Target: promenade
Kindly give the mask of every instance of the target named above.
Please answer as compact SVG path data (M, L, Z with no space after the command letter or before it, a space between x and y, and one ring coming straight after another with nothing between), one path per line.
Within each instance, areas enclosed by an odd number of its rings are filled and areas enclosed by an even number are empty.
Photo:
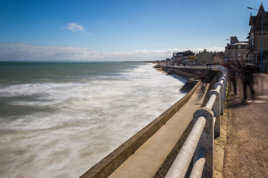
M113 173L109 178L141 178L158 177L162 177L167 171L168 167L163 167L159 170L162 164L175 146L177 141L181 138L188 125L189 125L192 119L194 111L199 108L203 100L203 96L202 98L199 97L198 92L195 92L188 102L172 117L171 117L167 123L163 126L149 139L132 155L116 170ZM169 155L173 157L179 152L176 150L173 155ZM196 90L200 90L199 86ZM171 160L169 164L173 161Z
M194 164L191 174L200 173L198 165L203 160L208 161L208 165L207 169L203 174L213 173L214 177L220 178L224 177L233 178L241 177L245 178L249 177L264 178L268 177L267 169L268 167L268 99L268 74L258 74L256 82L254 87L256 92L255 97L247 100L247 104L242 101L243 93L241 81L238 81L238 93L235 97L229 90L226 109L222 117L220 114L220 105L213 105L221 100L217 100L217 95L211 92L216 92L220 93L222 84L226 81L224 76L218 79L216 84L210 81L210 85L214 90L206 88L209 98L208 102L204 97L206 95L199 95L201 90L200 85L196 85L195 89L191 90L192 94L187 94L189 98L182 103L176 113L171 115L168 120L164 119L168 116L158 118L155 122L146 127L84 174L80 177L110 177L121 178L163 177L172 170L171 177L177 172L172 163L175 158L181 158L178 165L182 165L185 170L189 169L188 164L185 158L197 158L185 149L186 148L202 148L208 151L205 157L201 159L194 159ZM214 122L210 119L211 126L201 135L202 139L199 143L207 143L196 147L188 144L194 141L188 138L192 138L192 131L197 129L192 129L193 124L198 122L193 122L193 114L202 106L214 113L218 120L221 118L221 122ZM210 66L210 70L224 70L219 66ZM217 128L221 129L221 135L214 140L214 134L219 131ZM182 153L178 154L182 145L186 145ZM195 69L202 69L203 66L196 66ZM156 128L158 128L155 133L150 131ZM224 97L224 95L219 95L218 99ZM166 120L163 125L160 121L162 120ZM167 66L170 68L180 68L178 67ZM186 174L184 173L180 170L179 174ZM221 123L221 128L216 126ZM211 145L208 148L203 145ZM199 117L200 123L203 119ZM212 178L212 174L207 176ZM140 144L140 146L135 145Z
M204 174L211 178L213 171L213 153L214 133L219 133L219 118L223 110L222 103L224 98L226 79L225 69L220 66L194 66L194 70L209 70L218 72L213 75L214 79L210 78L209 83L204 85L199 81L181 100L176 103L152 122L108 155L82 175L81 178L92 177L138 178L163 177L167 174L173 174L173 162L178 156L183 154L186 159L183 159L180 165L184 168L177 173L185 175L188 169L190 170L190 164L192 157L197 158L192 162L195 166L200 154L205 162L204 166ZM180 69L180 66L163 66L167 69ZM187 66L183 66L184 69L192 69ZM182 148L187 151L180 152ZM195 169L195 174L200 171Z
M257 97L253 100L248 100L247 104L242 104L242 99L243 93L241 84L238 85L238 96L230 95L228 103L229 113L229 118L227 142L225 147L224 170L223 168L224 177L229 178L239 178L237 177L246 178L263 178L268 177L268 74L262 74L263 78L263 86L259 80L257 86L255 84L255 88L257 92ZM260 79L260 77L256 78Z

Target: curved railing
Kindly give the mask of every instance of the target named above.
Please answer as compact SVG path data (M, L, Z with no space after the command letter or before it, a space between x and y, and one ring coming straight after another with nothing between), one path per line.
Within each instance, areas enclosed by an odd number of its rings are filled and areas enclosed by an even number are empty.
M207 102L204 107L197 110L193 115L194 125L192 129L180 151L166 174L166 178L183 178L187 175L191 178L201 178L199 177L212 178L213 176L213 155L214 137L220 136L220 115L222 115L224 111L224 103L226 92L227 72L225 68L220 66L208 66L212 70L216 70L221 71L221 75L210 91L208 93L208 98ZM195 66L199 69L208 68L207 66ZM177 66L171 68L179 68ZM184 66L180 68L185 68Z

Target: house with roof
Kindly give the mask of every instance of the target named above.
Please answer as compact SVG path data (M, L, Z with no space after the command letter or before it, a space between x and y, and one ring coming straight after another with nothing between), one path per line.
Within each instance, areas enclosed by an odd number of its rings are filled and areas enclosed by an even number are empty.
M193 62L195 58L194 56L196 55L190 50L185 50L187 51L178 52L174 52L172 57L173 63L178 65L183 64L189 64L193 63Z
M246 61L248 58L248 41L239 41L237 37L235 36L231 36L230 39L230 44L229 42L225 48L225 59L228 60L242 60Z
M262 3L259 8L256 16L251 16L249 22L250 27L250 31L248 37L249 48L248 59L253 62L257 64L262 64L263 67L263 71L268 72L268 11L265 11L265 10Z

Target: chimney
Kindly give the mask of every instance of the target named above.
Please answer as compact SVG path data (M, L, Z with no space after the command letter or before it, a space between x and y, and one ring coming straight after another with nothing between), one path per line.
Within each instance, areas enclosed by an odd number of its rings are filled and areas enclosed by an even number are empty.
M231 45L236 43L239 42L236 36L231 36L230 41Z

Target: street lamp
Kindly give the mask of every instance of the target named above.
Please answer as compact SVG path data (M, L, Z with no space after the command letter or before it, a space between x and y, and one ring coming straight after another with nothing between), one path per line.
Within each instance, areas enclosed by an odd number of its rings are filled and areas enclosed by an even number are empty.
M260 62L259 66L261 71L263 72L264 67L263 64L263 34L264 28L263 30L264 26L263 28L264 24L264 19L263 21L264 15L262 11L261 14L261 31L260 46ZM254 10L259 11L255 8L249 7L246 7L250 10ZM252 16L252 13L249 14Z
M247 8L250 10L256 10L258 9L254 8L248 6Z

